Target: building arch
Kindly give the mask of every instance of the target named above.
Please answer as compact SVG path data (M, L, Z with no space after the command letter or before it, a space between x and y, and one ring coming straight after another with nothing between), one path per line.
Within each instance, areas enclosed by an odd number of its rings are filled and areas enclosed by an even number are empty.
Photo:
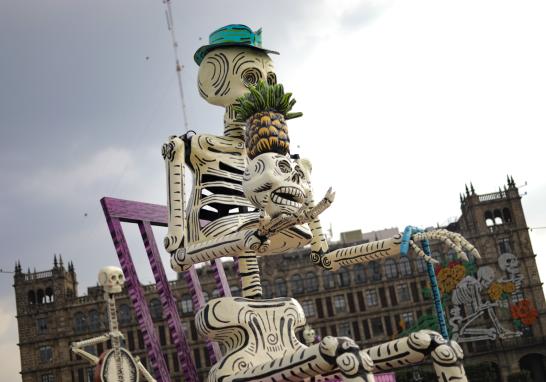
M509 208L503 208L502 212L504 220L507 223L511 223L512 221L512 216Z
M537 353L531 353L523 356L519 361L519 365L521 370L526 370L530 372L534 381L546 381L546 373L545 364L546 358L543 354Z
M53 290L51 287L47 287L45 290L45 301L46 303L50 303L54 302L54 295Z
M317 275L313 272L307 272L305 276L304 282L306 291L309 292L314 292L318 290L319 288Z
M495 209L493 212L494 222L495 225L501 225L504 223L501 212L499 209Z
M494 225L495 225L493 214L492 212L488 210L484 214L484 218L486 225L486 226L490 227Z
M45 295L43 289L39 289L37 292L37 303L39 304L43 304L45 301Z
M28 292L28 302L31 306L32 305L36 304L36 292L35 294L34 290L32 290Z

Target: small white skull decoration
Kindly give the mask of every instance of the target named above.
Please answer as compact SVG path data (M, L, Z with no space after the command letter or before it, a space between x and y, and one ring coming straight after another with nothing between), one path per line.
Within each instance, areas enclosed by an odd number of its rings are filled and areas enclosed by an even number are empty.
M121 293L124 282L125 281L123 273L121 269L117 267L113 266L106 266L100 269L98 276L99 285L102 286L105 293L112 294Z
M513 275L519 273L519 261L516 256L510 253L504 253L499 256L498 261L499 267L504 271L508 273Z
M495 272L493 268L489 266L483 266L478 269L477 274L477 278L483 288L487 288L491 285L495 278Z
M298 162L286 156L271 152L267 152L259 155L248 162L243 178L242 186L245 195L252 203L256 207L265 211L270 217L275 217L282 213L287 214L293 214L299 211L309 194L310 190L310 185L308 175L308 169L302 167L305 161Z
M316 333L314 329L307 324L304 328L302 335L306 345L311 346L314 342L315 344L316 337Z

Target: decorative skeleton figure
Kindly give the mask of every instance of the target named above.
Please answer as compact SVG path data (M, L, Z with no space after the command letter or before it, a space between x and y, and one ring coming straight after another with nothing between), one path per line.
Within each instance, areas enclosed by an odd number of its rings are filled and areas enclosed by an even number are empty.
M504 253L499 256L498 260L498 264L500 268L505 274L498 280L501 282L513 282L515 286L515 289L511 296L511 302L516 303L524 298L522 288L523 278L520 272L520 268L519 259L514 255L510 253Z
M261 36L243 25L230 25L213 32L210 37L210 44L201 48L194 57L200 66L198 83L200 95L211 104L225 107L224 136L200 135L173 137L163 147L168 179L169 228L164 244L171 257L171 266L178 272L188 270L192 265L226 256L239 257L243 298L226 297L211 300L196 313L196 324L200 334L221 343L226 350L223 357L211 368L208 381L258 381L301 380L320 375L337 375L344 381L374 381L372 371L387 370L420 362L430 354L439 380L467 381L461 364L462 352L456 343L445 341L438 333L425 331L366 350L360 350L352 339L328 337L308 347L298 341L294 332L305 325L305 319L301 305L295 299L285 298L262 300L256 254L267 255L286 252L311 242L312 260L323 267L334 270L342 266L371 261L400 254L402 236L334 251L330 253L317 216L333 203L334 195L331 191L315 206L310 185L311 164L294 156L264 152L248 161L245 154L244 123L235 122L233 103L261 79L273 84L276 80L271 61L261 45ZM427 239L441 239L465 259L464 250L480 255L462 236L443 230L413 234L411 244L420 256L425 254L412 242ZM194 172L194 182L186 220L184 204L184 160Z
M513 337L520 336L522 332L514 332L503 327L500 322L495 313L494 308L498 306L500 302L482 301L481 292L487 290L495 278L495 273L492 267L486 266L478 268L477 275L477 279L471 276L467 276L461 280L453 292L452 299L454 306L450 311L451 315L450 322L452 329L452 339L459 342L466 342L482 340L494 340L498 337L503 339ZM490 328L484 328L468 327L479 318L483 316L486 312L493 326ZM465 309L467 314L463 317L462 313Z
M103 288L105 301L107 302L109 326L110 331L100 336L85 340L71 343L71 351L92 363L91 364L96 366L95 375L95 380L103 382L138 382L140 373L146 381L151 382L156 381L141 363L138 357L133 357L125 348L121 347L120 340L123 336L118 328L117 317L117 313L114 295L122 292L124 281L124 277L121 269L114 266L105 266L99 272L98 277L99 285ZM111 339L112 349L111 349L102 354L100 358L84 350L87 346L93 346L99 343L106 342Z

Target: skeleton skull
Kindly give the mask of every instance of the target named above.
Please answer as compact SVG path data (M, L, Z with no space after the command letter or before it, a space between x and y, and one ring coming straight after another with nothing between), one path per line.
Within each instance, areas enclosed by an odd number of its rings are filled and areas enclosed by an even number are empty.
M107 266L100 269L98 276L99 285L103 287L104 292L110 294L121 293L124 282L125 281L123 273L121 269L117 267L113 266Z
M499 267L504 271L510 274L514 274L519 273L519 261L516 256L510 253L504 253L499 256L498 261Z
M212 50L205 56L199 68L198 79L198 86L200 95L209 103L214 105L226 107L235 103L237 99L247 93L249 85L256 85L261 79L271 85L276 83L276 78L272 61L266 53L249 47L230 46Z
M294 161L290 157L268 152L257 156L248 162L243 178L243 190L246 197L258 208L264 210L270 217L275 217L282 213L287 214L293 214L299 211L308 196L310 192L310 185L308 176L309 170L304 167L305 161Z
M308 325L307 324L304 328L302 335L306 345L309 346L310 346L315 342L316 338L316 333L314 329Z
M488 288L494 280L495 278L495 273L492 267L488 266L483 266L478 269L477 274L477 278L483 288Z

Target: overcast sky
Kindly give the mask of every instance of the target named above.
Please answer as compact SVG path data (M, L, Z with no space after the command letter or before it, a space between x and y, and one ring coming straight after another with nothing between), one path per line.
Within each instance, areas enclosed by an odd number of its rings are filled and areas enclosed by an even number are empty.
M198 132L222 134L222 109L206 104L198 95L193 54L215 28L232 23L244 23L255 29L263 27L263 46L282 53L274 57L279 81L298 99L297 108L305 117L289 122L293 150L312 160L315 195L322 194L331 185L337 193L334 205L322 217L326 226L332 224L335 238L344 230L360 229L366 231L396 226L441 224L460 215L459 194L471 180L478 193L496 192L510 173L521 188L528 226L546 227L546 192L544 139L546 94L546 4L542 1L342 1L338 0L292 1L226 1L173 2L174 19L180 47L189 128ZM11 271L18 258L25 269L49 270L55 252L74 262L82 292L95 283L99 267L118 262L98 200L106 196L165 204L164 168L159 149L169 135L183 133L183 120L177 88L172 49L162 2L146 0L87 1L55 0L2 0L0 7L0 160L2 184L0 203L2 253L0 267ZM17 381L20 368L11 274L0 274L0 381ZM130 240L144 283L152 280L136 230L128 226ZM545 278L546 229L530 232L541 274Z

